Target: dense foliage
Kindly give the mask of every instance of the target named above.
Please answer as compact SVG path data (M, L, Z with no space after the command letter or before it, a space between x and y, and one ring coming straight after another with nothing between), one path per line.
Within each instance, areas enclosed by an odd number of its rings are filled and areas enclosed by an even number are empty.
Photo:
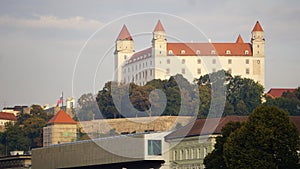
M32 105L31 107L30 114L27 114L23 112L19 113L17 117L17 121L15 124L11 123L7 123L5 127L6 129L4 132L0 133L0 154L5 155L6 155L11 151L17 150L24 151L29 151L31 148L40 147L43 145L42 135L43 129L46 125L47 121L52 117L48 115L47 115L39 105Z
M133 117L171 115L173 116L196 115L202 118L206 117L210 112L210 117L218 116L216 114L231 115L248 115L256 107L261 104L261 100L263 95L263 87L258 83L250 79L239 77L241 76L232 77L229 73L222 71L212 73L202 76L198 79L195 79L193 84L189 82L181 75L171 76L169 80L161 80L157 79L149 82L143 86L139 86L133 83L122 85L118 85L114 82L110 82L106 83L102 90L99 91L93 104L92 109L82 111L79 114L91 117L91 112L93 112L95 119L104 118L112 118ZM99 105L99 110L95 110L95 103ZM81 117L81 119L91 119L87 117ZM214 102L211 101L213 97Z
M217 138L217 142L215 145L215 150L204 159L205 164L208 169L222 168L237 169L242 168L247 169L258 168L263 169L276 168L280 169L293 168L299 168L298 163L298 155L297 151L299 146L299 136L297 128L290 120L287 112L276 107L260 106L253 111L246 122L240 126L240 124L228 123L222 130L222 136Z

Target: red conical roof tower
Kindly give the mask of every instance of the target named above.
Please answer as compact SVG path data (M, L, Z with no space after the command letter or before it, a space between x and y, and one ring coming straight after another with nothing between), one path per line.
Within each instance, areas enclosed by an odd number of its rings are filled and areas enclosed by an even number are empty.
M118 40L133 40L125 24L124 24L117 39Z
M257 31L262 31L263 33L263 30L259 22L260 21L257 21L252 31L252 32Z
M242 39L241 35L239 35L236 41L236 43L244 43L243 39Z
M161 22L160 21L159 19L154 30L154 32L158 31L162 31L165 32L165 31Z
M76 124L76 120L75 122L65 111L61 110L58 113L50 119L47 124Z

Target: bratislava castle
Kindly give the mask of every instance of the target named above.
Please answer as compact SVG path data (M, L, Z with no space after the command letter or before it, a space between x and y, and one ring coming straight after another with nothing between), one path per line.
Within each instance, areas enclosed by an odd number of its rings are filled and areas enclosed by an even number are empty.
M214 42L206 42L202 43L194 42L168 42L165 29L160 21L158 21L153 32L152 46L140 51L135 52L134 47L134 41L126 26L124 25L116 41L115 60L116 80L119 82L124 84L133 82L139 85L144 85L149 81L156 79L167 79L171 76L178 74L182 74L187 79L191 81L203 75L217 71L222 69L228 71L233 75L239 75L243 77L250 78L258 82L264 86L264 47L265 41L264 36L264 32L258 20L251 32L252 36L250 43L245 43L240 35L235 42L222 43Z

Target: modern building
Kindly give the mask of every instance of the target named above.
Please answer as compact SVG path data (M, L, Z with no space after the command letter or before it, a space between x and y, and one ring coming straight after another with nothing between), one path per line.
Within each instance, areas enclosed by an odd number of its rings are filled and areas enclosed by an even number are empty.
M12 113L2 112L0 112L0 131L4 131L5 129L5 124L9 122L15 123L17 120L16 116Z
M18 155L10 156L0 157L0 168L3 169L31 169L31 155L27 155L29 154L25 155Z
M65 111L61 110L49 120L46 127L43 128L43 146L48 146L54 144L58 144L72 142L76 141L77 135L77 124Z
M2 111L3 112L12 113L16 116L20 113L22 112L28 114L30 113L30 110L31 108L27 106L15 106L13 107L4 107Z
M160 20L158 21L153 32L153 36L151 46L143 50L135 52L134 47L134 41L125 24L116 40L115 59L116 80L121 83L128 83L133 82L140 85L143 85L154 79L167 79L171 76L178 74L182 74L187 79L191 81L203 75L223 69L230 72L233 75L240 75L244 77L253 79L263 85L264 85L264 69L265 59L264 47L265 43L264 32L258 20L251 32L252 38L250 42L244 42L240 34L235 42L222 43L218 42L169 42L167 39L167 34Z
M145 133L116 136L68 143L53 145L47 147L37 148L32 150L32 169L38 169L42 168L45 169L68 168L78 168L97 169L95 168L107 169L168 169L169 165L168 161L169 157L168 149L168 144L164 141L164 137L171 132L162 132L158 133Z

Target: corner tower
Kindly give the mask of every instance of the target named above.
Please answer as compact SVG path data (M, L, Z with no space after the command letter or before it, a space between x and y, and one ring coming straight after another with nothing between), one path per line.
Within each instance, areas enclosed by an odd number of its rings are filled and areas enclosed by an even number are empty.
M153 50L153 56L166 56L167 45L166 34L165 29L164 29L162 24L159 19L159 21L157 23L153 32L152 46Z
M259 56L264 57L264 47L265 41L264 36L264 32L259 22L257 21L251 33L252 33L252 37L251 41L252 45L252 50L253 56Z
M122 76L121 78L122 72L122 67L123 63L133 55L134 51L134 42L126 26L127 25L123 25L118 37L117 36L115 47L116 47L115 52L115 72L116 70L115 76L115 80L120 83L122 80Z

